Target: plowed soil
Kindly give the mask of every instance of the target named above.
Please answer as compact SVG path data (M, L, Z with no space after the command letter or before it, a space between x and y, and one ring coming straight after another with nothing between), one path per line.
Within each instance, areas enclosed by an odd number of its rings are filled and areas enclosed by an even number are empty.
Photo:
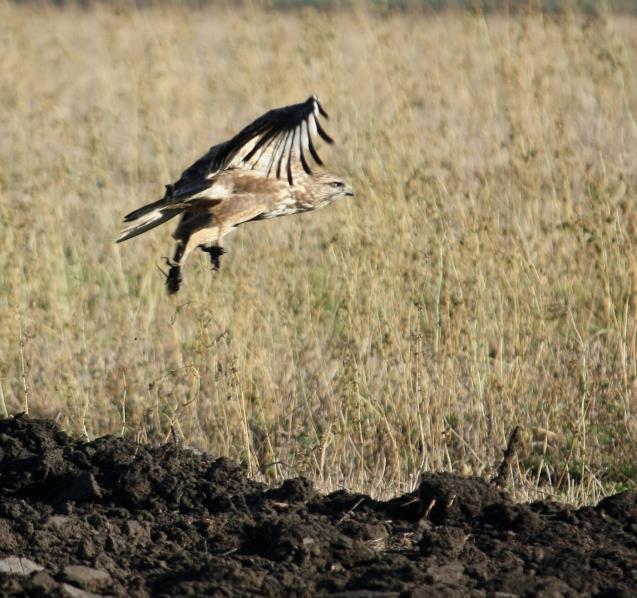
M292 479L273 489L251 480L237 464L171 444L160 446L139 445L121 438L105 437L86 444L72 440L49 421L20 416L0 421L0 595L115 596L259 595L270 596L333 594L341 596L455 596L459 594L488 596L577 595L633 596L637 591L637 492L626 492L603 500L598 506L576 510L553 502L514 504L507 495L484 480L445 474L425 474L417 491L383 502L343 490L326 496L315 492L307 479Z

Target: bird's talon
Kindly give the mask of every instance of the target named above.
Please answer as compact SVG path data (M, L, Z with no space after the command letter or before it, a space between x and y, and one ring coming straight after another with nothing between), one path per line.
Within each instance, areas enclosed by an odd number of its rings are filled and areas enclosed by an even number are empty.
M161 258L166 266L171 267L173 267L179 265L178 262L176 262L173 260L165 256L161 256L163 257Z
M177 292L181 286L182 280L181 272L179 266L172 266L167 276L166 283L167 290L169 294L173 294Z
M210 260L212 265L211 270L218 271L220 268L220 257L226 253L226 251L223 247L216 245L208 247L204 247L200 248L205 252L210 254Z

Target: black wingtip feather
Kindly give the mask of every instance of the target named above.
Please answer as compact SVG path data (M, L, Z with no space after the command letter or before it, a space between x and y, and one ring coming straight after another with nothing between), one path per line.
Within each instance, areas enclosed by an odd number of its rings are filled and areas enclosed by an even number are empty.
M293 185L292 168L291 169L292 164L291 155L291 149L290 151L290 155L288 156L287 167L287 177L288 183L291 187Z
M321 137L322 138L327 142L333 145L334 141L330 136L329 136L321 126L318 120L316 119L315 118L315 122L317 130L317 131Z
M282 163L285 153L285 147L287 143L287 140L289 136L289 132L287 132L282 139L283 147L281 153L280 157L279 157L277 166L276 175L277 179L280 179L281 175L281 169Z
M311 175L312 173L311 169L304 155L302 145L299 145L300 160L304 171L306 174Z
M323 163L320 158L314 147L311 137L311 136L308 135L308 148L312 157L316 163L320 166L323 166Z
M315 95L314 98L320 114L324 117L328 119L329 119L329 116L327 112L325 111L317 97Z

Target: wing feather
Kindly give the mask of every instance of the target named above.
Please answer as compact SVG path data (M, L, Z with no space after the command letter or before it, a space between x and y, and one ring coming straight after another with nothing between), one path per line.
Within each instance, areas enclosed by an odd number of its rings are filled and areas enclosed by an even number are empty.
M328 135L322 127L319 121L314 117L316 124L317 130L319 134L325 141L329 143L333 143L333 139Z
M319 165L323 165L312 142L312 136L317 135L330 144L333 140L322 127L318 120L319 115L329 118L316 96L311 96L305 102L269 111L241 131L225 144L210 166L211 173L232 166L240 166L245 163L249 163L252 169L261 170L267 178L274 169L277 178L281 178L281 173L286 172L289 185L293 185L293 173L302 170L311 173L310 165L302 150L307 150L312 158Z
M299 128L300 127L296 127L291 134L289 156L287 163L287 178L289 185L293 185L292 168L292 155L294 151L296 139L298 138Z
M279 180L281 176L281 168L287 149L288 140L290 132L284 133L283 142L281 148L280 155L278 158L276 175Z
M298 129L297 146L297 150L303 169L306 174L310 175L312 174L311 169L307 161L303 152L303 139L307 139L306 129L307 125L304 121Z
M279 157L280 154L282 154L282 145L284 141L284 137L277 137L274 148L271 156L269 160L266 174L266 178L269 177L271 171Z
M251 169L254 170L257 166L257 164L260 164L263 157L266 152L272 144L275 138L269 138L266 143L261 146L259 155L256 159L252 164ZM252 158L255 152L251 151L252 156L246 156L246 161ZM256 148L256 143L255 146Z
M316 100L316 107L321 115L325 117L325 118L329 118L327 113L323 108L317 97Z
M310 136L308 136L308 148L311 155L314 160L319 166L323 166L323 163L320 158L314 147L313 143Z
M311 136L314 135L314 136L318 134L317 129L316 122L316 118L314 114L311 114L308 118L306 122L307 122L309 128L308 130L308 134L311 140Z

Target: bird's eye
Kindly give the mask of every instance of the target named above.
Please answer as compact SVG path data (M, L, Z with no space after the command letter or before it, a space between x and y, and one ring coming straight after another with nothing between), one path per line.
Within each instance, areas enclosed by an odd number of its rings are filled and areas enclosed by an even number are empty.
M335 182L330 183L332 187L337 188L344 187L344 183L339 181L335 181Z

